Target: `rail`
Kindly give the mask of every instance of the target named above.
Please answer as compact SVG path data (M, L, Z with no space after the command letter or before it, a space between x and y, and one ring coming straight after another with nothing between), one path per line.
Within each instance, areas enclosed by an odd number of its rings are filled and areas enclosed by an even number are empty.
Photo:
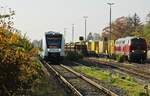
M60 65L65 68L71 72L78 76L87 82L99 89L105 92L110 96L119 96L116 94L104 87L99 85L99 84L91 80L77 72L76 72L73 70L63 65Z
M74 95L79 96L84 96L71 84L62 76L51 66L47 63L45 62L44 62L55 74L60 80L70 88Z
M108 94L105 96L118 96L118 95L104 87L89 79L81 74L77 72L76 72L70 68L62 64L59 65L66 70L68 70L68 71L84 81L85 82L86 82L91 86L92 86L97 90L101 91L106 94ZM49 69L49 70L53 71L56 76L70 89L75 96L83 96L82 92L79 91L81 90L78 90L75 86L65 79L65 77L61 75L62 74L58 72L54 67L55 66L48 64L50 63L44 62L45 64Z

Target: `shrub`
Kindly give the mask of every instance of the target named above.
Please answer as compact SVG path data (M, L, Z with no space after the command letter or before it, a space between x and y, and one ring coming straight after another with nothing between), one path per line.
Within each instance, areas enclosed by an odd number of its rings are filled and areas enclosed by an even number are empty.
M36 75L39 68L40 68L36 63L35 61L31 59L31 55L30 52L24 51L19 48L15 48L11 46L6 45L4 46L1 45L0 48L0 90L3 90L1 95L8 94L4 89L5 86L6 88L9 93L9 94L16 94L14 93L18 90L16 89L28 89L32 86L32 82L34 79Z
M70 51L66 53L67 56L65 57L69 60L71 60L75 61L79 59L82 59L83 58L83 54L80 52Z
M110 59L116 59L116 54L112 54L110 57Z
M118 55L117 54L116 59L118 62L123 62L125 58L125 56L123 55Z
M10 28L9 30L10 25L9 24L10 21L5 19L6 21L0 17L0 23L2 23L0 26L0 96L6 96L9 94L10 96L15 95L18 89L30 89L30 87L32 86L33 80L36 78L37 74L38 70L39 72L40 67L36 62L34 59L34 57L36 54L36 49L33 49L31 44L29 40L24 36L21 35L20 32L12 32ZM5 25L5 26L3 25L4 23ZM6 22L7 20L8 22Z

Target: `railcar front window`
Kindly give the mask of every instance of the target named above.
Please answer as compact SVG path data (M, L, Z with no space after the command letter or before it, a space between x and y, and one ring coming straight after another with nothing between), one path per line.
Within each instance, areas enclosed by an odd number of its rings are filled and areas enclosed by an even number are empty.
M62 42L61 37L48 37L47 35L46 40L47 44L47 48L61 48L61 40Z

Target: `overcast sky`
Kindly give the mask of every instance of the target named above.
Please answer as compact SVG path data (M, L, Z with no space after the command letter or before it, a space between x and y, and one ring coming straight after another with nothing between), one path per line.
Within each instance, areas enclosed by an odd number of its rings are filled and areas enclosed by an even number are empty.
M141 18L141 19L144 23L147 14L150 12L150 0L0 0L0 5L5 7L8 8L10 7L16 11L16 15L14 21L15 21L15 25L14 26L18 29L22 31L22 33L27 33L27 36L32 40L37 39L37 40L41 39L44 32L51 31L63 32L65 27L66 28L67 28L66 32L67 32L66 40L69 41L71 40L71 32L72 24L75 24L75 40L77 41L79 36L82 35L84 36L84 21L83 16L88 16L87 23L87 33L92 32L100 33L104 27L106 27L109 23L109 7L107 4L108 2L112 2L116 4L112 6L112 21L119 17L132 15L136 12Z

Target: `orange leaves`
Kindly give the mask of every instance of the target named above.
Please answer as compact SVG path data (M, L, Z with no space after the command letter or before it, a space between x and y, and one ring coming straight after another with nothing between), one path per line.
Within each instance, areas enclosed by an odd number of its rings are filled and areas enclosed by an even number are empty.
M38 48L32 48L29 52L31 55L36 56L38 54L39 50Z
M10 38L10 41L14 43L18 41L18 34L17 33L13 33Z
M37 74L38 68L37 62L32 58L35 56L36 56L37 51L36 49L32 49L31 43L30 42L26 37L21 35L21 33L15 31L17 30L12 29L12 26L9 22L10 22L10 20L6 20L6 18L4 22L0 17L0 89L2 84L8 86L6 86L9 92L13 92L15 88L17 88L16 89L25 87L29 85L29 82L27 81L31 80L33 75ZM14 31L12 33L11 29L12 30ZM13 87L12 85L13 83Z
M37 67L38 67L37 63L32 59L35 54L37 53L36 49L32 49L32 47L30 41L24 36L23 36L18 32L11 32L9 28L8 30L6 26L5 28L0 25L0 78L0 86L1 88L1 84L7 85L11 87L9 89L7 86L8 90L12 88L11 85L13 83L10 83L10 85L7 83L11 82L11 81L16 83L15 86L20 88L25 86L19 83L23 82L27 82L26 86L27 84L28 86L28 82L27 81L31 79L33 75L35 75L37 73L38 69ZM13 88L11 91L14 90ZM6 80L8 82L5 82ZM20 85L16 85L19 84L20 84ZM5 24L7 24L6 22ZM15 72L15 76L14 74ZM2 82L3 80L4 82Z
M2 42L4 37L1 33L0 36L0 42Z

